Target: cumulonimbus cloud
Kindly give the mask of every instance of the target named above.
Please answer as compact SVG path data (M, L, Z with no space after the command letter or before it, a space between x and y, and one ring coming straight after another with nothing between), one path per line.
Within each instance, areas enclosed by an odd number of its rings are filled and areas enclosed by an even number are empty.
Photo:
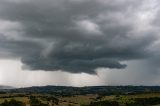
M157 6L157 0L152 3L148 4L151 0L144 0L140 1L136 0L85 0L38 0L34 1L28 0L22 0L24 1L16 0L13 1L9 0L0 0L0 21L1 25L0 30L0 58L20 58L25 67L33 70L37 70L52 71L61 70L73 73L78 73L82 72L94 74L96 69L101 67L108 68L124 68L127 66L121 62L125 61L145 58L152 57L153 53L151 46L159 39L158 36L159 31L158 30L159 25L157 25L153 22L158 20L156 16L160 9Z

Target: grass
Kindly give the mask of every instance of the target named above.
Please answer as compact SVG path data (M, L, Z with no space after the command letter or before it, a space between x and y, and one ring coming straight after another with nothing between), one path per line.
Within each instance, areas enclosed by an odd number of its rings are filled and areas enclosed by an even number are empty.
M117 101L119 102L121 106L125 106L125 103L134 102L133 99L136 98L147 98L156 97L160 97L160 93L146 93L142 94L128 95L121 95L117 96L115 95L107 96L103 96L100 98L98 98L98 95L92 95L94 94L86 95L77 95L65 97L57 96L56 98L60 99L59 100L59 106L69 106L69 104L75 106L87 105L91 103L89 102L98 101L106 101L104 100L113 101ZM23 96L19 96L17 95L21 95L16 93L8 94L8 93L6 94L0 94L0 104L6 100L10 101L12 99L16 99L14 100L20 101L26 104L28 105L26 106L29 106L29 102L30 100L27 94L20 94ZM47 101L46 98L46 97L50 97L51 96L55 97L54 95L48 94L30 94L30 96L34 96L43 103L47 104L51 104L49 105L51 106L52 102L51 101ZM160 106L160 105L154 105L156 106ZM54 106L56 106L55 104Z
M12 99L14 99L18 101L24 102L25 104L29 104L29 100L28 97L10 97L6 98L0 98L0 103L3 103L5 100L10 101Z
M61 98L62 101L66 101L67 102L76 104L85 105L90 104L91 100L92 102L93 100L94 99L98 96L96 95L75 95L77 96L65 97Z

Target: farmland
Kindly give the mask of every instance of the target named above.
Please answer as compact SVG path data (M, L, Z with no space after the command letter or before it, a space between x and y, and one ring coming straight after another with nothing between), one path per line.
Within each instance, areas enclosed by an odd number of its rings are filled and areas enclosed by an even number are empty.
M65 87L61 87L57 90L56 87L51 87L50 90L44 89L45 87L39 87L35 89L35 87L30 87L32 88L15 89L11 90L3 90L0 94L0 106L160 106L160 93L157 88L155 89L149 87L146 91L142 90L143 86L141 89L137 89L137 87L95 87L83 88ZM121 93L120 91L114 89L120 89ZM40 89L44 90L43 93ZM95 93L94 90L98 90ZM131 92L126 92L126 91L130 91ZM65 92L61 91L66 91L66 94ZM55 90L52 92L50 91ZM145 89L147 88L146 86ZM70 90L73 89L75 90Z

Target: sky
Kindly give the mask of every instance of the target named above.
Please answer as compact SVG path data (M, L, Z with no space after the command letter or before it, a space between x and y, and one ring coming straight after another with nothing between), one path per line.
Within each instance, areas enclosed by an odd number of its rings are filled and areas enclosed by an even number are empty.
M16 87L38 86L51 85L80 86L116 85L160 85L160 18L160 0L0 0L0 85L8 85Z

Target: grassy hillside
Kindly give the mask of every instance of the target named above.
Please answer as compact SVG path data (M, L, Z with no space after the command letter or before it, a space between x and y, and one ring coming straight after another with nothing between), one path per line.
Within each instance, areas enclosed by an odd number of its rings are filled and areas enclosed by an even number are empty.
M62 96L60 95L56 96L51 94L30 93L15 93L9 94L11 93L8 93L4 94L0 94L0 104L4 103L6 100L7 102L15 100L21 103L23 103L24 104L19 106L149 106L153 105L155 106L159 106L160 102L160 93L145 93L130 95L112 95L108 96L102 95L93 94L83 95ZM138 101L140 100L141 101L147 102L146 103L142 103ZM0 106L2 106L1 104ZM146 104L147 103L149 104Z
M55 86L46 86L42 87L34 87L15 89L8 89L0 90L0 106L158 106L160 103L160 87L158 86L105 86L85 87L75 87Z

